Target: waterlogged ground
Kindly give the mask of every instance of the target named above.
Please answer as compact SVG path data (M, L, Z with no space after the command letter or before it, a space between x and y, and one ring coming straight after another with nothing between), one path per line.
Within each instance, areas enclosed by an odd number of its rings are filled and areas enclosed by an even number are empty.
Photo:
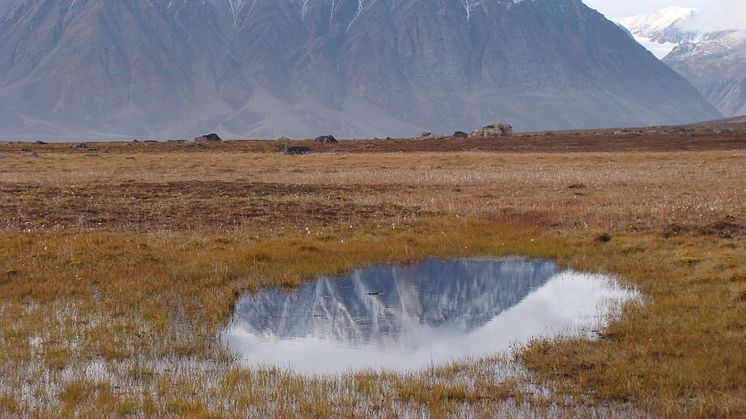
M624 303L635 298L635 292L621 288L612 277L560 270L556 264L548 261L510 258L504 259L429 260L415 265L381 265L357 270L342 278L322 277L301 285L298 290L264 290L241 297L236 305L233 320L222 336L225 343L247 366L257 368L273 367L307 375L326 375L366 371L409 372L507 352L512 347L523 347L532 339L543 338L593 336L593 330L600 330Z
M307 156L285 156L275 151L276 144L231 142L202 149L180 144L92 144L84 151L64 145L0 145L0 416L69 416L440 417L571 416L742 417L746 414L746 198L746 135L699 132L693 135L619 137L606 134L517 137L508 141L409 141L342 143ZM640 297L619 307L622 316L561 340L534 340L514 353L433 363L413 372L369 372L312 377L277 368L258 369L226 346L226 332L237 328L251 296L267 296L267 305L317 290L348 294L334 287L371 267L414 266L430 257L440 260L513 255L557 262L518 302L491 305L506 309L468 317L480 321L457 321L458 343L496 323L525 324L527 318L538 319L537 298L548 318L559 318L554 303L573 297L562 309L584 307L585 290L555 288L565 271L613 275L623 288L639 290ZM440 332L447 309L425 310L423 286L387 289L367 279L355 306L385 307L375 335L372 316L355 328L346 316L311 317L313 322L338 321L340 337L357 329L358 345L397 344L396 319L424 318L427 334ZM259 339L308 334L305 330L286 331L268 320L246 329ZM411 295L419 308L407 310L400 295ZM340 340L329 331L325 335L336 347ZM409 343L432 349L427 339ZM346 302L340 312L359 313ZM501 287L485 287L485 297ZM522 322L503 320L517 314Z

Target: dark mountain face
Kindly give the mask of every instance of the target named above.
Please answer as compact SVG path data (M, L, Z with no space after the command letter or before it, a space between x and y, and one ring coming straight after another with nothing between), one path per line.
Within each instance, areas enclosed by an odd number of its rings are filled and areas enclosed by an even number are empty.
M412 135L421 131L450 132L501 120L511 121L519 129L550 129L658 124L710 119L720 116L686 81L650 55L617 26L576 0L371 0L130 0L124 2L100 0L0 0L0 137L41 137L116 136L188 137L211 130L230 137L312 136L328 132L343 137Z

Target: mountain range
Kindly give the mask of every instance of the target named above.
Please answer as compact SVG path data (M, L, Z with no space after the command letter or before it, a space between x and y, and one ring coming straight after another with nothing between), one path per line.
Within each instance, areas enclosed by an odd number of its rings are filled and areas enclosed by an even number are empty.
M698 29L701 25L701 15L697 10L679 7L673 7L638 16L620 19L619 23L626 27L638 41L660 56L665 63L682 75L695 86L708 101L712 104L725 116L746 115L746 30L722 30L709 32Z
M411 136L424 131L447 133L501 121L511 122L518 131L680 123L717 118L720 114L683 78L658 61L615 24L577 0L0 0L0 138L80 139L85 138L189 138L209 130L230 138L310 137L329 133L340 137Z

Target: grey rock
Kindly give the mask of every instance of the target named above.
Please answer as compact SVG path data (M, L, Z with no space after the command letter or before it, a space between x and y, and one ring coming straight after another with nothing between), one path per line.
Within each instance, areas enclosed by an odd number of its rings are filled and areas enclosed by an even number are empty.
M513 129L511 125L502 123L488 125L482 128L472 131L469 136L477 138L509 137L513 135Z
M86 143L76 143L72 145L71 148L80 148L78 149L86 148L88 147Z
M194 139L194 142L200 144L206 144L220 142L224 141L215 133L210 133L210 134L203 135Z
M469 136L469 134L465 132L461 131L457 131L451 136L454 138L468 138Z
M289 155L303 155L310 154L314 151L308 147L298 146L295 146L285 147L284 152Z
M314 142L321 144L337 144L338 142L334 136L330 135L322 135L324 136L315 137Z
M625 136L640 135L644 134L644 131L640 130L620 129L622 130L617 130L612 133L613 136Z

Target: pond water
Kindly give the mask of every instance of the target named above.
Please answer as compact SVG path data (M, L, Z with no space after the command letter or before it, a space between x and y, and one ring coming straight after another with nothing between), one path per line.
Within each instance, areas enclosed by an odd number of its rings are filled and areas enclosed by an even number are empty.
M636 297L636 292L619 287L612 277L561 270L551 261L508 258L491 259L428 260L416 265L381 265L358 269L342 278L320 277L292 291L270 289L239 297L231 324L222 332L222 339L245 365L253 367L276 367L307 375L326 375L366 370L411 371L462 359L493 355L527 343L533 338L565 336L592 336L594 328L602 327L609 317L617 313L621 303Z

